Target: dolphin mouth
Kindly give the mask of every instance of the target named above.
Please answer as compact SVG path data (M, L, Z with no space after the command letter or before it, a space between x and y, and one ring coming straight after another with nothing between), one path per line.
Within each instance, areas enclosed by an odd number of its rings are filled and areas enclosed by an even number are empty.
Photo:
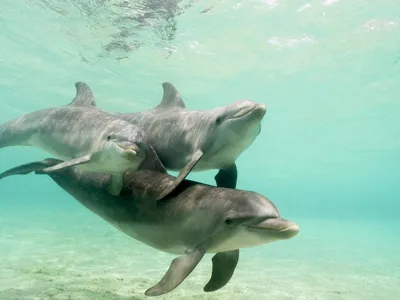
M237 112L232 116L227 119L234 119L239 118L243 116L248 114L256 108L256 104L255 103L251 106L249 106L245 108L240 110Z
M286 237L289 238L296 236L299 232L300 229L298 225L293 222L287 220L279 217L277 218L268 218L261 222L257 224L248 225L245 227L247 227L259 230L267 230L275 232L281 234Z
M260 104L254 103L254 104L238 111L232 116L227 119L234 119L242 117L251 113L255 111L260 112L260 116L264 116L266 112L266 105L264 104Z
M130 157L136 156L140 156L141 152L139 146L135 143L126 142L120 143L121 142L116 142L116 145L123 149L126 154Z

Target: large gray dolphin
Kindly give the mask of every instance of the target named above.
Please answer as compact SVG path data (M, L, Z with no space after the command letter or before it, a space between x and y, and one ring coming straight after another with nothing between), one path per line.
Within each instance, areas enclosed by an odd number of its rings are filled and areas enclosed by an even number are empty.
M294 237L300 229L295 223L281 218L278 210L270 200L255 192L216 187L188 180L184 180L175 190L166 197L158 201L154 200L176 179L167 173L155 154L153 162L149 160L137 171L125 173L123 189L119 196L114 196L107 192L107 178L104 174L87 172L74 167L47 173L57 184L84 206L124 233L145 244L159 250L180 256L173 260L167 272L159 282L144 293L148 296L158 296L172 291L191 273L206 253L216 253L212 259L213 266L211 278L204 288L206 292L218 290L227 284L231 278L239 260L239 249L265 244ZM30 163L6 171L0 175L0 179L12 175L34 173L43 174L42 170L61 162L55 159L47 159L43 161Z
M82 82L75 83L76 91L76 96L69 105L36 111L7 122L0 126L0 148L12 146L32 146L40 148L65 161L44 170L49 172L77 165L83 170L111 174L109 189L110 193L118 194L122 188L123 172L130 170L136 170L145 158L148 148L145 133L137 126L96 108L95 97L87 84Z
M221 187L236 188L237 178L237 168L235 162L241 153L245 151L254 141L261 131L261 122L266 112L266 106L249 100L240 100L229 105L204 111L187 110L178 90L170 83L164 81L162 85L163 91L163 97L161 103L149 111L133 113L114 113L119 117L142 128L145 132L150 144L154 147L162 163L167 169L180 172L174 184L179 184L192 171L198 171L214 169L220 169L215 178L217 185ZM167 196L165 195L174 188L169 188L160 197Z

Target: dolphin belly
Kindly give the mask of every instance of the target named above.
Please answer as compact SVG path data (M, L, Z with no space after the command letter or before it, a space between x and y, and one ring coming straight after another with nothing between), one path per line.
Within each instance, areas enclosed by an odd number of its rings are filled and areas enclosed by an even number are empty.
M182 241L180 236L180 232L176 230L175 231L164 224L156 225L158 224L149 224L129 222L120 222L110 219L105 218L108 223L114 227L127 235L144 244L158 250L171 254L179 255L183 255L188 248Z

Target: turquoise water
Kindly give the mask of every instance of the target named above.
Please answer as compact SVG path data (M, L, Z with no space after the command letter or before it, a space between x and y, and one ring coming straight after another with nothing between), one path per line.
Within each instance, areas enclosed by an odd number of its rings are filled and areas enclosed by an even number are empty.
M229 284L216 293L203 293L202 288L210 276L211 262L209 255L177 289L158 299L363 299L394 300L400 298L400 239L398 234L400 206L399 170L400 166L400 3L396 1L192 1L150 2L108 1L2 0L0 12L0 73L1 123L28 112L69 103L75 95L74 82L85 81L93 88L99 108L110 111L129 112L148 110L158 104L162 95L161 82L168 81L176 85L189 109L208 109L229 104L239 99L248 99L268 105L261 132L255 142L237 161L239 176L237 188L256 191L269 197L278 207L282 216L297 223L301 229L299 235L290 240L243 250L235 274ZM47 177L28 175L0 181L0 300L52 299L87 299L106 300L145 299L144 291L159 280L175 256L156 251L124 235L84 208ZM15 147L0 150L0 170L50 156L38 149ZM215 171L190 174L189 178L212 184Z

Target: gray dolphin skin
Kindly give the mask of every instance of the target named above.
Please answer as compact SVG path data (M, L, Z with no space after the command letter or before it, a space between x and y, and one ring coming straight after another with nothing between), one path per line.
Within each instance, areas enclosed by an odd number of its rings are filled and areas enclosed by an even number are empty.
M57 170L47 174L62 188L85 207L127 235L153 248L169 253L179 255L172 262L168 270L159 282L144 292L148 296L158 296L170 292L180 285L194 269L206 253L216 253L212 259L212 273L209 281L203 289L207 292L215 291L226 285L233 275L239 259L239 249L292 238L298 234L299 228L295 223L281 218L278 210L270 200L260 194L253 192L212 186L188 180L184 180L177 188L166 197L159 201L155 200L175 178L167 173L155 154L153 161L148 160L149 164L143 164L138 171L125 173L123 187L119 196L115 196L107 192L107 178L104 174L87 172L75 167ZM0 179L8 176L33 172L41 175L44 169L59 164L59 160L50 158L43 161L30 163L13 168L0 174Z
M114 113L120 118L138 126L144 130L149 141L157 153L162 163L170 171L180 171L176 181L172 184L178 185L192 171L199 171L215 169L220 169L215 178L218 187L236 188L237 180L237 168L235 162L239 156L255 141L261 130L261 122L266 112L266 104L259 104L249 100L240 100L226 106L204 111L187 110L178 90L171 83L165 82L162 84L163 96L161 103L149 111L133 113ZM159 197L165 197L175 186L165 190Z
M69 105L32 112L0 125L0 148L12 146L34 146L48 152L56 157L66 161L51 167L47 168L46 173L77 165L83 170L111 174L109 189L110 193L117 195L122 188L123 172L131 170L136 170L146 157L148 149L145 133L135 125L120 119L111 114L97 109L94 96L88 85L82 82L75 83L76 91L76 96Z

